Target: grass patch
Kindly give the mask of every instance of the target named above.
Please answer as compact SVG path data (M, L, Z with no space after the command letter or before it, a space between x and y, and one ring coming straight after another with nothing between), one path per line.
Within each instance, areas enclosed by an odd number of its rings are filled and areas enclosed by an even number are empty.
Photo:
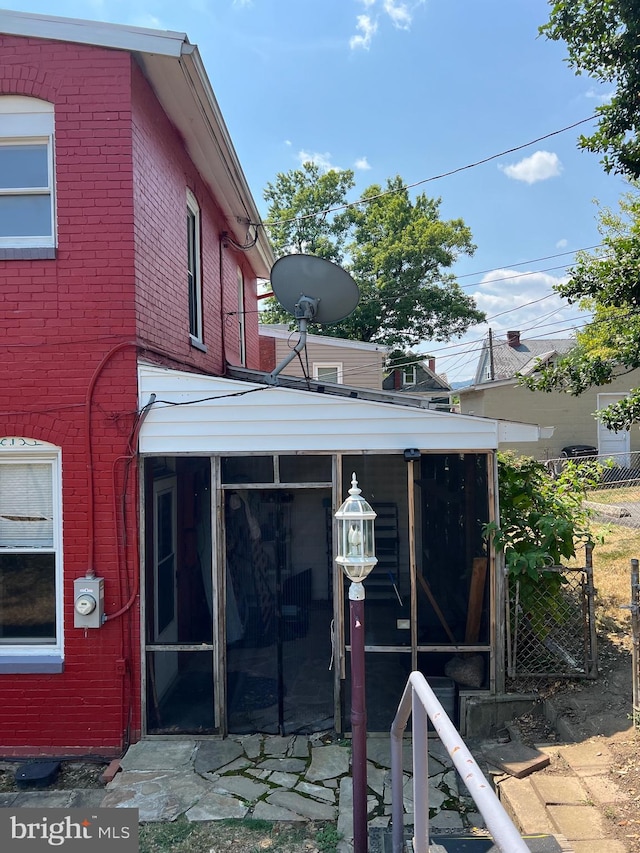
M140 853L260 853L265 850L275 853L298 853L305 850L320 850L324 853L333 853L340 837L332 823L320 826L312 822L291 824L250 819L201 822L190 822L182 815L177 821L164 823L148 823L140 825Z
M614 489L608 488L599 489L588 492L586 496L586 500L609 505L617 505L629 501L640 501L640 487L634 486L635 487L617 488Z
M630 569L630 559L635 558L640 559L640 530L610 523L605 525L594 523L592 529L594 536L603 539L602 543L598 542L594 548L593 555L594 583L597 590L596 603L596 619L602 629L615 633L629 632L629 611L620 609L621 605L629 605L631 598ZM580 550L576 559L572 560L569 565L584 566L584 551Z

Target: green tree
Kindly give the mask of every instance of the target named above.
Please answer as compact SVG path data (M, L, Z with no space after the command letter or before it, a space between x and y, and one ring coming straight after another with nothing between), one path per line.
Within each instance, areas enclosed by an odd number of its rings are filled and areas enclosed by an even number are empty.
M353 170L331 170L324 172L315 164L306 161L301 168L278 174L274 182L266 185L263 195L268 204L268 217L266 223L276 256L292 253L303 253L315 255L339 264L342 263L344 246L349 227L349 216L345 212L334 214L325 212L337 207L344 207L347 203L347 192L355 186Z
M550 0L551 11L549 21L539 29L548 39L565 41L568 49L568 63L578 74L585 73L613 88L612 100L596 108L599 119L596 132L589 136L580 136L579 147L604 155L602 162L606 172L623 173L636 179L640 176L640 72L639 50L640 38L640 3L636 0Z
M559 390L578 396L591 386L607 384L619 376L640 366L640 194L635 190L624 195L619 204L619 212L602 209L599 227L603 244L595 252L579 252L568 281L556 286L556 290L569 300L592 312L592 319L578 335L576 347L554 365L546 367L531 376L521 378L521 383L533 390ZM640 421L640 388L636 388L624 399L600 411L597 416L612 430L629 429L632 424Z
M440 218L440 200L420 195L413 201L399 176L388 180L385 189L374 184L363 192L361 205L347 207L347 194L353 183L353 172L328 172L322 175L317 166L307 163L300 169L279 175L264 191L269 205L267 223L277 255L298 252L317 255L341 264L353 277L360 289L360 302L353 314L340 323L325 327L311 327L314 332L407 349L425 340L443 341L462 334L472 325L485 319L473 299L462 291L449 270L461 254L472 255L475 249L470 230L461 219L446 221ZM292 318L273 302L262 315L265 322L287 322ZM334 214L325 212L336 207L343 208Z
M485 535L493 540L495 547L503 551L509 578L520 583L520 600L523 610L539 633L544 633L544 625L562 584L562 575L549 570L576 555L576 546L592 541L589 526L589 512L582 506L586 491L598 481L600 465L568 462L557 477L552 477L544 464L530 457L518 456L510 453L498 453L498 470L500 522L485 525Z

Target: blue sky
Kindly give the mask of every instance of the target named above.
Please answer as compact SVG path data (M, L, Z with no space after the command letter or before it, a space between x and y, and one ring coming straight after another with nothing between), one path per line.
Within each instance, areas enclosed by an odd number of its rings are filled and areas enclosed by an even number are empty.
M254 197L264 215L263 188L277 173L298 167L303 159L312 159L328 168L354 168L356 173L355 199L365 187L399 174L408 185L424 181L415 191L441 198L443 218L462 218L471 229L477 248L474 257L461 259L453 271L490 319L488 324L475 327L462 339L442 346L426 343L419 350L437 354L437 370L446 372L450 381L469 379L474 374L479 344L490 326L498 337L508 329L520 329L525 337L566 337L584 322L575 306L565 306L550 288L563 274L575 250L599 244L596 200L612 208L626 188L621 177L605 175L596 156L576 149L577 135L594 127L588 123L450 176L430 182L426 179L481 161L588 118L610 90L586 77L576 77L564 61L565 47L538 36L537 28L549 18L547 0L211 0L8 0L2 5L21 11L91 19L184 32L199 48Z

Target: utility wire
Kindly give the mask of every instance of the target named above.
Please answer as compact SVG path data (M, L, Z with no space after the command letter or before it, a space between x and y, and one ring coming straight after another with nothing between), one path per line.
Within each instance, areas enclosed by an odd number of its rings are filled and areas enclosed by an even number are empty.
M396 194L421 185L448 177L461 172L472 169L504 156L518 151L589 122L597 119L598 115L591 115L590 117L580 120L572 124L556 130L519 145L481 159L466 165L396 188L384 191L373 196L353 202L309 214L278 220L274 222L258 223L267 229L295 222L302 222L313 218L324 217L331 213L337 212L361 205L365 205L386 196Z

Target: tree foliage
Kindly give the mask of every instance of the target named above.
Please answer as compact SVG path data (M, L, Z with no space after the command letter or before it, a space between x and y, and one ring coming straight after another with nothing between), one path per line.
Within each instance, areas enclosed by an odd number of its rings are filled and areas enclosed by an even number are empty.
M521 383L533 390L551 391L558 390L577 396L590 387L604 385L640 366L640 192L634 190L621 198L618 213L604 208L600 216L601 247L594 252L580 252L566 282L556 286L556 290L569 300L592 312L592 319L577 336L577 346L554 365L547 366L531 376L521 378ZM630 396L600 411L598 415L607 428L617 431L628 428L640 420L640 388L631 390Z
M602 162L606 172L623 173L637 179L640 175L640 67L639 55L640 35L640 3L636 0L550 0L551 11L549 20L539 31L551 40L564 40L568 49L568 64L579 74L584 72L598 80L613 87L611 100L596 108L599 119L596 132L590 136L582 136L579 143L582 148L604 155Z
M347 207L347 194L354 184L352 171L323 173L316 165L306 162L300 169L278 174L275 181L267 185L264 196L269 204L267 224L277 256L299 251L316 255L340 264L352 275L360 290L360 302L353 314L341 323L322 328L312 327L314 332L406 349L425 340L443 341L462 334L472 325L485 319L472 298L464 293L449 270L461 254L472 255L475 249L470 230L461 219L443 220L440 216L440 200L419 195L412 201L399 176L388 180L385 187L374 184L363 192L361 205ZM262 316L266 322L290 322L290 316L272 302ZM335 207L344 208L334 213L325 213Z

